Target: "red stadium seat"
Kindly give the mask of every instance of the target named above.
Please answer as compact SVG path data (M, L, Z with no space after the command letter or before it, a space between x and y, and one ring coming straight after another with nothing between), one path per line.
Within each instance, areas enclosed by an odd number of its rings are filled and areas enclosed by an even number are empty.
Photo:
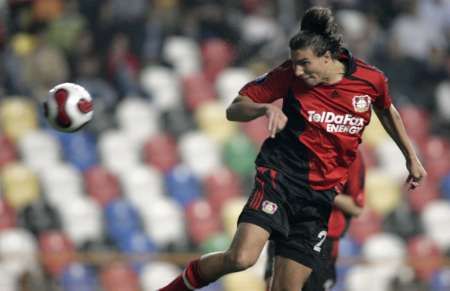
M448 140L444 138L433 136L428 139L424 142L423 153L425 166L427 170L428 174L427 179L434 182L439 182L439 180L450 172L450 144Z
M410 262L416 273L416 276L421 280L430 280L434 272L439 270L443 263L443 258L441 252L439 248L434 241L427 237L422 236L418 236L413 238L408 241L408 251L410 258Z
M430 119L428 115L425 110L421 109L418 107L411 105L406 105L399 108L399 112L403 120L406 129L409 135L413 140L415 142L420 145L423 141L426 141L429 134L429 121Z
M133 270L129 265L121 262L115 262L106 266L101 270L100 279L103 290L108 291L138 291L140 290L138 278L137 274Z
M8 163L15 161L17 158L17 153L13 143L6 136L0 135L0 168L1 168Z
M212 83L201 73L191 75L187 76L183 79L183 90L184 102L186 106L190 111L194 111L202 104L206 102L214 100L216 97L216 93Z
M408 191L407 195L408 201L411 207L415 212L420 213L428 204L434 200L439 198L440 195L439 190L439 186L437 183L433 182L428 178L426 178L423 183L423 184L419 186L416 190L412 191Z
M0 198L0 232L6 229L12 228L16 226L16 213L14 209L7 202L4 198Z
M104 168L99 166L95 166L84 172L84 180L86 189L88 194L103 207L113 200L120 196L120 190L119 183L117 177L108 171Z
M355 219L353 219L349 229L349 234L357 243L361 245L371 236L381 231L382 225L381 227L382 221L382 217L371 209L365 209L361 216Z
M43 266L47 273L55 277L59 276L63 272L64 268L74 261L75 257L75 251L73 243L69 239L64 233L54 230L56 231L50 231L40 234L38 238L39 242L39 247L43 257L42 262Z
M146 163L154 167L162 172L166 172L172 169L179 162L179 158L176 144L175 139L171 136L167 134L158 134L153 136L144 144L143 151L144 159Z
M203 70L208 80L214 82L217 76L222 70L230 65L234 59L234 50L231 44L221 39L208 39L202 44L201 49L202 58L203 64Z
M189 204L186 208L186 214L187 230L190 237L194 244L199 245L210 237L214 234L221 232L221 227L220 222L218 216L219 214L214 212L212 208L208 202L204 200L198 200Z
M223 206L228 200L241 196L243 191L240 181L239 176L226 167L224 167L215 171L205 178L204 183L204 191L206 198L211 206L213 211L219 214Z

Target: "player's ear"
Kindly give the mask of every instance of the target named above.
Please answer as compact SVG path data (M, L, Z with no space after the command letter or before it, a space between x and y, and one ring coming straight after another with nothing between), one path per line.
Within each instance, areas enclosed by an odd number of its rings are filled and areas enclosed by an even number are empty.
M328 49L323 56L324 58L325 63L327 63L331 61L332 59L331 53Z

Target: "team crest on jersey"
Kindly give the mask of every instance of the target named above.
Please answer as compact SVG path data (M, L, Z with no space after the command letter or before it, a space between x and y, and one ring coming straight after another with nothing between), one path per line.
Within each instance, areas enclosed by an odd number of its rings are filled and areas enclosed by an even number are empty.
M365 112L369 110L370 108L371 103L371 99L370 96L366 95L362 95L360 96L354 96L352 100L352 103L355 111L358 112Z
M266 200L262 202L262 211L268 214L272 214L271 215L275 213L278 207L277 204L274 203L270 201Z

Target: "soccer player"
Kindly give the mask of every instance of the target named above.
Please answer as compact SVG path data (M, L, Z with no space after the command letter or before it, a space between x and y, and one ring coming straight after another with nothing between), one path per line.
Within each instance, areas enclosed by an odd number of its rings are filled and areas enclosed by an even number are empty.
M271 291L300 290L313 269L317 269L322 247L327 235L327 225L336 193L345 183L348 178L348 169L355 158L364 128L370 122L372 108L386 130L399 147L405 158L409 175L407 181L410 188L416 188L426 173L408 137L398 112L391 102L386 78L382 72L358 59L342 46L342 35L338 34L332 13L328 8L315 7L308 10L303 17L300 31L289 40L291 58L265 75L247 84L240 90L239 95L226 110L228 120L244 122L263 116L267 117L270 136L264 143L256 160L255 187L240 216L236 233L228 250L206 255L189 263L186 270L160 291L178 291L199 289L227 274L244 270L255 264L265 244L269 239L275 242L275 262ZM270 103L282 98L284 103L282 109Z
M342 192L335 197L334 204L328 223L328 234L322 249L322 257L320 269L313 271L303 286L302 291L326 291L331 290L336 281L336 261L338 256L339 242L340 238L344 236L349 225L351 217L356 217L360 215L363 209L365 197L364 193L365 175L365 169L363 159L361 154L358 150L356 159L349 168L348 179ZM273 270L274 253L275 247L274 243L270 241L268 249L268 259L266 263L266 270L264 275L267 290L270 290L270 286Z

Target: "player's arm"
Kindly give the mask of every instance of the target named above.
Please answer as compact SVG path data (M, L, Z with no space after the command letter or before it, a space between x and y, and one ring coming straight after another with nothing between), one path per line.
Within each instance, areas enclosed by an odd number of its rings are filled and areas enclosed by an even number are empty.
M409 189L413 189L417 187L421 181L427 174L418 157L407 134L399 113L392 103L388 108L381 109L374 106L374 110L383 126L402 152L406 160L409 175L407 182L409 185Z
M346 214L350 216L357 217L362 213L363 209L363 207L357 205L354 200L350 195L343 194L339 194L335 196L334 205L341 210Z
M280 108L274 105L267 103L257 103L248 97L244 96L238 96L226 110L226 116L228 120L232 121L236 121L245 122L253 120L261 116L266 116L269 120L268 124L268 128L271 137L275 137L275 134L280 131L284 128L287 122L287 118Z

